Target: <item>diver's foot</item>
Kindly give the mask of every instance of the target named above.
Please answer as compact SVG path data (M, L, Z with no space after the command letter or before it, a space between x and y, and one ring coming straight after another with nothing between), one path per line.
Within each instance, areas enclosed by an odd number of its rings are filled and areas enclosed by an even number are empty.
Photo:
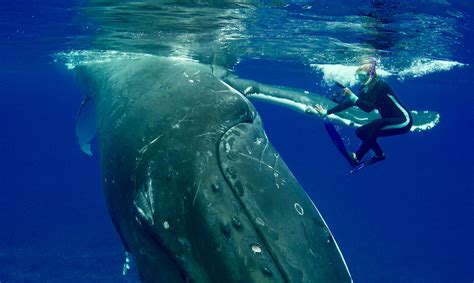
M355 152L351 152L349 153L350 161L350 162L353 167L358 165L360 162L357 157L357 156Z
M386 155L384 154L380 155L374 155L372 158L373 160L379 162L377 161L382 161L386 159Z

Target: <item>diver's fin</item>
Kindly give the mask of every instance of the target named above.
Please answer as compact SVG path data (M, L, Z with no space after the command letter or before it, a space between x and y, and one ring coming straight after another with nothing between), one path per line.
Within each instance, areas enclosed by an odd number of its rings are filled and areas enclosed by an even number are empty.
M385 155L381 157L375 156L365 161L361 162L350 171L350 174L352 174L356 173L365 168L369 166L384 160L386 159Z
M324 123L326 131L333 142L337 149L349 163L353 167L357 165L357 163L351 157L349 153L348 153L343 141L336 129L334 125L330 122L329 121L325 121Z
M96 113L95 106L91 98L87 96L85 96L82 102L76 117L76 134L79 145L81 149L86 155L91 156L93 155L91 149L91 144L90 144L96 133Z

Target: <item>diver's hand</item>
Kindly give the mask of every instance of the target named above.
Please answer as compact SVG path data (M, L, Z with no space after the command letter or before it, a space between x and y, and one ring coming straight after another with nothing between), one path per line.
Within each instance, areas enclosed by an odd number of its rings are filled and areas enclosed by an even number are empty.
M344 88L344 96L346 97L354 103L358 100L358 97L348 88Z
M343 91L344 91L344 96L348 97L352 97L350 96L355 95L350 89L346 87Z
M327 110L323 108L320 104L318 104L314 106L314 108L317 112L318 114L322 116L326 116L327 114Z

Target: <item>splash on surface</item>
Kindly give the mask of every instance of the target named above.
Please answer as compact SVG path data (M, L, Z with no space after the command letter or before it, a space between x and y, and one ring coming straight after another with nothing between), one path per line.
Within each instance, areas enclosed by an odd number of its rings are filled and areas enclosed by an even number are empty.
M425 58L422 59L418 59L412 62L411 66L406 69L399 72L398 75L400 79L404 79L406 77L415 77L415 78L423 76L429 74L442 71L448 71L456 67L463 67L467 65L456 61L440 60L432 60Z
M416 78L438 72L449 71L456 67L463 67L468 65L456 61L442 60L436 60L424 58L414 60L408 68L400 70L387 70L383 68L383 66L377 68L377 73L380 77L384 78L393 76L400 80L403 80L408 77ZM354 75L358 66L348 65L349 66L338 64L311 64L311 67L322 73L323 77L323 82L327 85L332 85L336 82L339 82L347 86L353 86L358 84Z

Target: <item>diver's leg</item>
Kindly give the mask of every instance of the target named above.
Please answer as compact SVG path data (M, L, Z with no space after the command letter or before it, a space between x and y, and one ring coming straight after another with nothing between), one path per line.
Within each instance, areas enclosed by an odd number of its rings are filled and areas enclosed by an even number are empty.
M373 123L369 123L356 129L356 135L362 142L359 148L356 152L352 153L352 157L353 157L355 162L358 163L369 150L370 150L371 146L369 142L367 141L374 125Z
M373 150L376 156L381 157L385 155L382 149L379 144L378 144L376 140L375 140L372 146L372 150Z
M359 148L355 153L354 151L354 157L355 157L357 162L360 162L365 155L370 150L371 146L368 142L364 141L363 141Z
M410 131L411 126L411 122L410 124L404 127L398 128L386 129L382 128L379 133L378 136L381 137L391 136L404 134Z
M356 135L363 141L360 147L355 153L355 156L359 162L371 148L378 154L383 154L382 150L376 141L378 132L385 126L387 122L383 119L375 119L374 121L361 127L356 130Z
M410 124L403 127L397 128L398 127L386 129L388 127L386 126L391 126L402 125L405 121L404 119L400 118L385 118L383 122L384 126L378 130L376 137L372 144L372 149L377 157L381 158L385 158L385 155L382 149L379 144L378 145L376 138L381 137L390 136L403 134L410 131L411 126L411 122Z
M359 148L355 154L355 157L357 162L361 160L364 155L369 151L371 147L370 142L366 141L368 140L373 127L375 126L372 121L372 123L367 124L358 128L357 128L355 132L357 137L362 141L362 143Z

